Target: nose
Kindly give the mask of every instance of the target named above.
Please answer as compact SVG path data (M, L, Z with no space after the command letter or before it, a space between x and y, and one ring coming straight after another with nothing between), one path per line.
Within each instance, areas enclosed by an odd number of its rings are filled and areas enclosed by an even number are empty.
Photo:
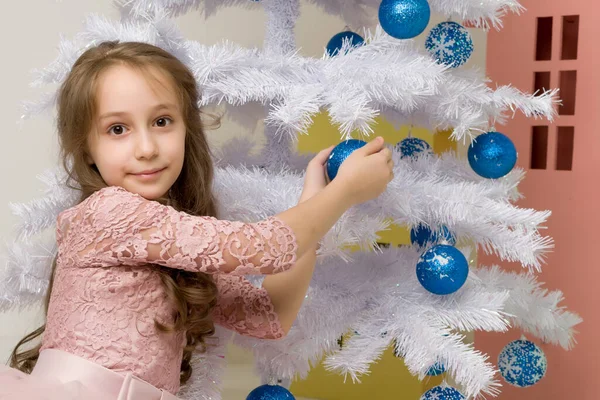
M136 158L140 160L150 160L154 158L158 155L159 147L155 137L154 137L153 133L146 129L137 132L136 154Z

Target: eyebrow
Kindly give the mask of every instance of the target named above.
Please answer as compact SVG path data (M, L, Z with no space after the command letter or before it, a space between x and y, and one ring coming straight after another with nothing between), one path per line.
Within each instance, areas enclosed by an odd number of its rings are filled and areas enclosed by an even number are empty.
M161 103L152 108L152 112L156 112L162 110L175 110L178 108L175 104L171 103ZM108 112L99 116L99 120L108 119L106 118L115 117L122 117L128 114L127 112L115 111L113 112Z

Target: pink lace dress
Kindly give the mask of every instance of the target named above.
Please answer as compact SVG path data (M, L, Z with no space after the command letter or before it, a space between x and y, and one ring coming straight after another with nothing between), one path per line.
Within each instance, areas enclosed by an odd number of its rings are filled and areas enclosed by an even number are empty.
M252 285L244 276L272 274L287 270L295 263L297 246L292 230L280 220L273 217L254 224L224 221L209 217L191 216L117 187L109 187L99 191L75 207L61 213L57 222L58 257L41 354L64 353L89 361L105 369L124 376L132 375L165 393L176 394L179 388L179 375L185 336L184 332L166 333L156 330L155 321L170 324L174 318L173 308L166 294L155 264L182 270L212 274L218 287L218 301L212 315L215 323L245 335L268 339L281 338L283 333L267 291ZM76 379L67 384L63 378L59 384L49 375L37 380L35 370L31 376L6 367L0 367L0 399L59 399L92 398L97 392Z

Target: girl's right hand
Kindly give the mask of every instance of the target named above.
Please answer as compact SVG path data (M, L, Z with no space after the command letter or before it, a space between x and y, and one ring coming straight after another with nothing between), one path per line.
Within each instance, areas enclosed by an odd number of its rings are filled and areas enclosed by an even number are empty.
M339 186L346 194L352 205L358 204L375 198L384 192L388 184L393 178L393 167L392 154L390 149L384 147L384 141L382 137L377 137L361 148L356 150L341 164L336 177L331 183Z

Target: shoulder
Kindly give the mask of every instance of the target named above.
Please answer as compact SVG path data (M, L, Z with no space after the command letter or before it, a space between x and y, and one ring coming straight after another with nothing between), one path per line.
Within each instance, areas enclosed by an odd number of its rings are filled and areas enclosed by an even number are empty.
M96 220L98 217L106 219L106 217L131 213L143 203L149 202L140 195L128 191L122 187L114 186L110 186L101 189L95 192L87 198L75 206L64 211L59 214L57 220L57 225L59 229L64 228L74 222L85 220Z

